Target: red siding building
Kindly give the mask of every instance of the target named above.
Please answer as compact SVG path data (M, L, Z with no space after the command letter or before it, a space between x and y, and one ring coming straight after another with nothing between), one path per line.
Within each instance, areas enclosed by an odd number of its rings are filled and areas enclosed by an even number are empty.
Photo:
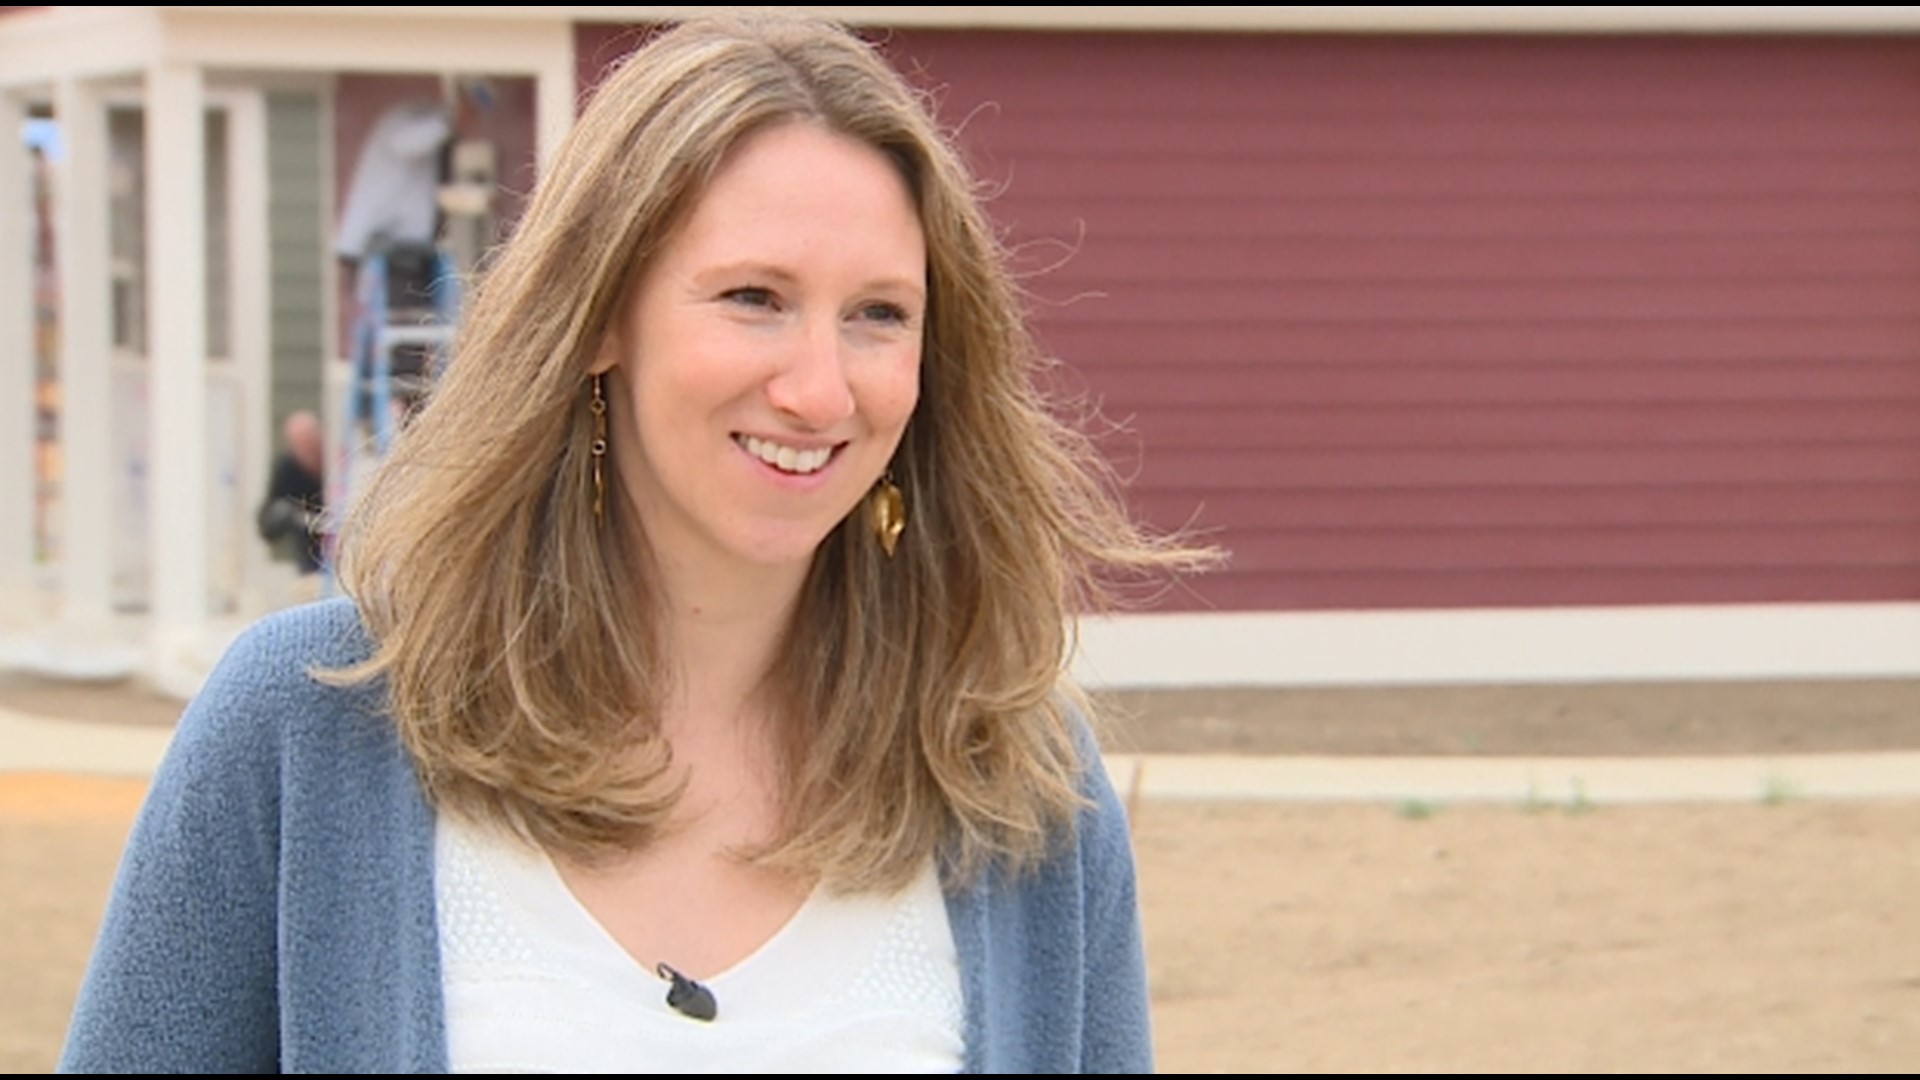
M1173 602L1214 611L1920 600L1920 45L1908 41L920 32L893 37L889 52L942 87L942 107L1001 194L993 206L1036 274L1030 281L1046 341L1128 436L1111 440L1143 513L1163 526L1213 526L1234 562Z

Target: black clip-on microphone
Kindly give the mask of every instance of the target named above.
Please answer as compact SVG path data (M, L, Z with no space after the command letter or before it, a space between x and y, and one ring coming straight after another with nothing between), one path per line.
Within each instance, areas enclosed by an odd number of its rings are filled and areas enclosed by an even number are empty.
M685 976L664 963L658 963L656 969L660 977L670 980L671 984L667 994L666 1002L669 1007L693 1019L709 1022L717 1017L717 1003L711 991L701 984Z

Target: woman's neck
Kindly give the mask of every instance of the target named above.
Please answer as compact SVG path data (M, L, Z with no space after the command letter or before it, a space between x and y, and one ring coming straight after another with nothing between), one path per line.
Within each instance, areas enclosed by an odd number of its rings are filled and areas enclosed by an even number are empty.
M803 567L741 567L730 573L688 573L686 568L663 568L664 640L674 677L674 690L666 718L669 739L682 724L736 726L764 714L760 696L795 613L807 570Z

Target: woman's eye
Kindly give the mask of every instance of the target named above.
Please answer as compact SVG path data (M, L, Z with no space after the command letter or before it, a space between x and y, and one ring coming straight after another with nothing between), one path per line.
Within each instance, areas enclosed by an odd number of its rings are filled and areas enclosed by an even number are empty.
M861 317L868 321L888 325L905 325L911 322L911 314L901 305L888 302L873 302L863 306L860 310Z
M743 287L730 290L722 294L723 299L735 304L751 308L771 308L775 306L775 298L771 290L759 287Z

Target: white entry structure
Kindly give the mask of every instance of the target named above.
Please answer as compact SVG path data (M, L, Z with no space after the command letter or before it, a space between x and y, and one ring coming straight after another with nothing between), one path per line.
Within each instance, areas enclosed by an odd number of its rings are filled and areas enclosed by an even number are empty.
M576 78L571 19L565 11L395 8L54 7L0 14L0 409L0 666L89 679L141 675L163 692L190 694L239 625L265 610L258 597L268 561L250 532L252 513L275 443L268 404L271 284L267 198L268 94L292 84L323 87L335 74L362 72L532 78L538 156L544 160L573 120ZM17 134L34 114L50 114L62 133L59 160L52 168L59 314L57 559L36 556L36 397L31 157ZM115 194L125 205L129 183L137 186L134 242L121 252L108 239ZM141 150L133 162L114 160L109 128L115 114L136 116ZM116 333L137 311L140 334ZM330 265L315 268L314 281L332 282Z

